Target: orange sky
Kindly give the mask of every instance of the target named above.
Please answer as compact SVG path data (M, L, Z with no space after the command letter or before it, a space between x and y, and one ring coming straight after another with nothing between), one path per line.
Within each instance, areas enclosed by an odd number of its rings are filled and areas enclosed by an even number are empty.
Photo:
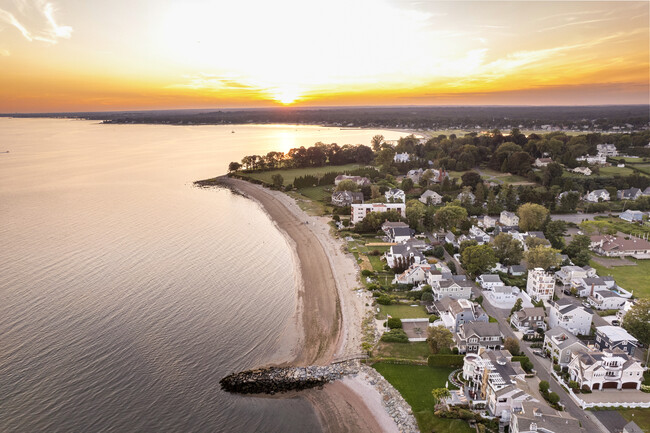
M429 2L401 0L331 0L321 3L304 0L195 1L125 0L76 2L72 0L0 0L0 113L275 106L289 104L310 106L329 105L545 105L650 104L649 27L650 2L488 2Z

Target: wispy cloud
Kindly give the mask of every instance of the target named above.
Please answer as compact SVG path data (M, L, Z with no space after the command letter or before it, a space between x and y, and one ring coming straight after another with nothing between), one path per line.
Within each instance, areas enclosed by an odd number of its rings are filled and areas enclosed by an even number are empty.
M604 19L599 19L579 21L573 21L566 23L537 30L537 32L543 32L568 27L570 26L583 25L594 23L609 21L614 20L611 18L606 18Z
M40 0L36 0L30 1L23 0L15 2L17 11L19 15L20 19L12 12L8 10L0 8L0 23L8 24L16 29L29 41L39 41L51 44L56 44L59 39L70 39L73 30L71 26L63 25L58 24L55 17L56 8L53 3ZM31 24L24 24L27 22Z
M6 57L11 55L11 54L8 50L4 49L0 49L0 56L2 56Z

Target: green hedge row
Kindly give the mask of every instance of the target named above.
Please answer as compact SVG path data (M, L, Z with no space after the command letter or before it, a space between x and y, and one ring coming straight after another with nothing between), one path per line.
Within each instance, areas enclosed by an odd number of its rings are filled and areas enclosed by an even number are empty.
M442 354L438 354L436 355L430 355L428 358L428 365L431 367L462 367L464 362L464 355Z

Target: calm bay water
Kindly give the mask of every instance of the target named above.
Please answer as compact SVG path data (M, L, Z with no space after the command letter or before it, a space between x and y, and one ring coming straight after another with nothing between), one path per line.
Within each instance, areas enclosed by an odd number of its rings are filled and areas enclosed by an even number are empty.
M0 118L0 153L0 179L0 432L124 432L128 431L287 432L319 431L313 408L301 398L289 400L240 397L220 392L218 380L230 372L275 362L287 354L287 328L296 304L291 251L281 234L255 203L224 190L203 190L192 187L192 181L223 173L228 163L248 154L259 154L317 142L368 143L374 134L383 133L387 139L399 138L399 132L282 126L202 126L106 125L76 120Z

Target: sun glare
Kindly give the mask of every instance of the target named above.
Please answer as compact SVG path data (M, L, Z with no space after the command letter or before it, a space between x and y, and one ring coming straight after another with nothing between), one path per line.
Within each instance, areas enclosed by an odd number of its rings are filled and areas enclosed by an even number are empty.
M301 94L298 90L294 89L278 89L272 93L272 98L277 101L284 105L290 105L294 103L300 99Z

